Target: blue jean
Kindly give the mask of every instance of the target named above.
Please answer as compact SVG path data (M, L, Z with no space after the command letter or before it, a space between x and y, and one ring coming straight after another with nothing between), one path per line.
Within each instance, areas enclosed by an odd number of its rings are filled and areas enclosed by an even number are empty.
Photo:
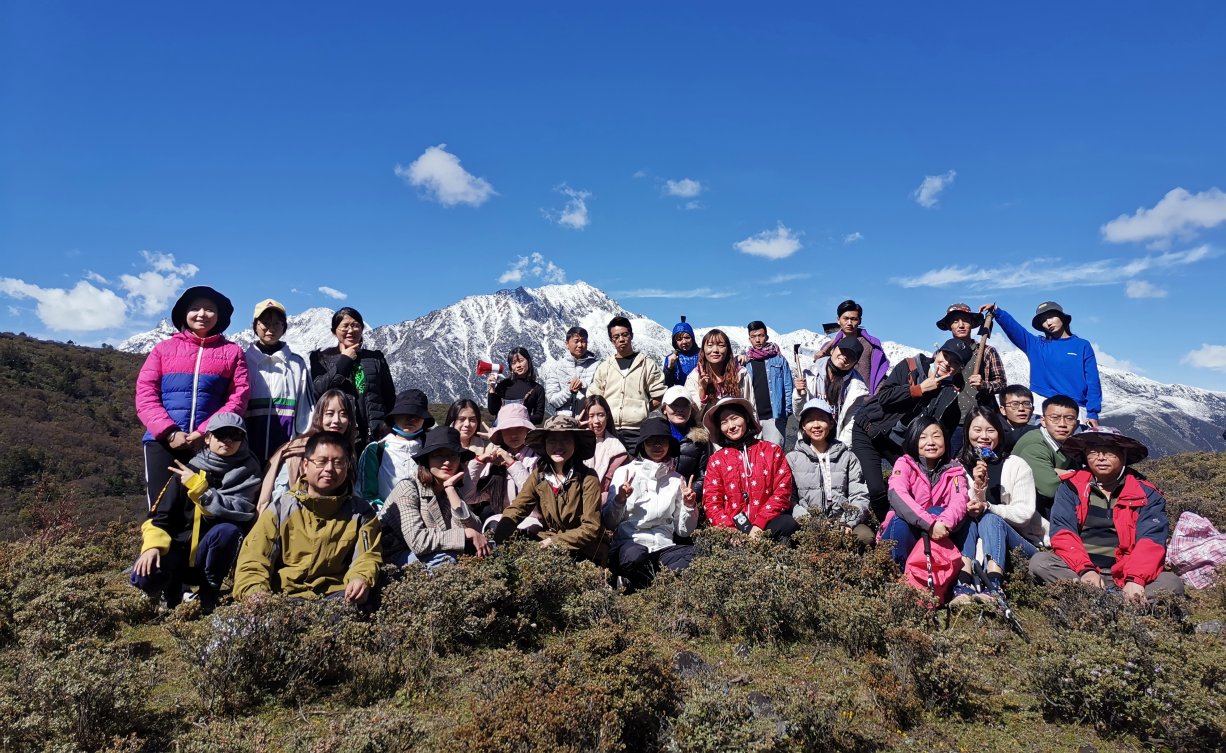
M194 567L189 567L190 542L173 542L167 552L161 556L159 565L146 576L140 578L134 571L129 579L132 585L146 592L169 591L186 584L219 588L233 566L243 539L242 530L232 522L220 521L211 526L199 539Z
M923 533L918 527L910 525L896 514L882 533L881 540L891 540L896 542L891 552L892 557L901 569L905 569L906 560ZM956 530L950 533L950 540L961 552L963 556L973 558L978 537L976 522L968 516ZM930 514L939 515L944 511L941 506L934 506L927 509Z
M988 511L982 515L978 522L978 534L983 543L984 553L1003 570L1005 566L1007 554L1018 546L1022 547L1028 557L1033 557L1039 550L1027 540L1001 517Z
M438 553L430 557L423 562L410 550L405 550L397 554L391 556L386 562L400 567L404 567L410 564L418 562L422 562L428 571L432 571L436 568L444 565L455 564L458 560L456 556L449 553Z

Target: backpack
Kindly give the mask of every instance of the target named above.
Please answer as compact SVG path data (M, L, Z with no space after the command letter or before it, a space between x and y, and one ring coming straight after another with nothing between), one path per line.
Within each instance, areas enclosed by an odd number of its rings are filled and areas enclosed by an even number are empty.
M269 558L274 574L281 563L282 548L281 543L281 530L287 519L296 511L303 508L298 496L288 493L273 502L273 508L276 525L272 548ZM375 513L368 503L360 497L351 493L346 503L337 511L342 513L347 504L350 508L351 520L357 522L360 528L375 517ZM363 548L361 539L365 538L364 534L355 548L350 561L351 567L361 553L370 549L370 543L367 539Z
M961 553L953 544L949 536L933 541L925 534L914 546L905 563L904 573L905 581L919 590L933 593L941 605L946 602L962 566ZM931 557L931 572L927 563Z

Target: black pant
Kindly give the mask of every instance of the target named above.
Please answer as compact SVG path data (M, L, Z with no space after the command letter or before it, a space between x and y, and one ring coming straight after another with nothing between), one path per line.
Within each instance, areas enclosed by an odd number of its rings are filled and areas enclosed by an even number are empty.
M150 511L161 496L168 502L175 499L180 492L180 478L170 470L176 460L186 464L194 457L195 453L187 447L172 449L164 439L144 444L145 471L147 486L147 498Z
M854 425L853 430L851 448L859 461L869 494L870 508L879 523L883 521L889 509L888 488L882 474L882 460L894 464L902 455L902 448L889 439L888 435L883 435L875 439L869 437L859 425Z
M790 513L782 513L767 523L765 530L778 542L787 546L791 546L791 536L799 530L799 525Z
M640 430L638 426L632 427L626 427L619 429L615 432L625 448L629 457L634 458L639 440Z
M644 588L650 585L662 566L674 571L682 570L689 566L695 554L695 547L686 545L674 545L651 552L644 546L631 542L624 542L612 551L612 561L617 563L620 574L629 581L633 588Z

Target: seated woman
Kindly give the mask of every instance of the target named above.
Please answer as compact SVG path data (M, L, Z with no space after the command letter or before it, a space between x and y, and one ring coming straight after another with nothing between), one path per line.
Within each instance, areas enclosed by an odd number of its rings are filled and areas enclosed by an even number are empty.
M1008 553L1020 546L1028 557L1034 557L1047 535L1047 523L1036 510L1036 493L1033 473L1028 463L1020 457L1011 454L1011 447L1001 444L1008 431L999 412L979 405L969 412L963 426L965 441L958 458L965 469L971 469L970 497L967 509L968 516L976 521L978 537L987 561L985 567L992 589L999 590Z
M445 564L453 564L461 554L483 557L490 553L489 543L479 530L479 522L460 495L459 486L465 475L464 464L472 458L472 452L462 447L459 432L450 426L432 428L414 457L417 464L416 477L401 481L387 500L381 521L383 528L384 562L401 566L420 561L429 569Z
M472 399L462 398L453 403L449 408L445 420L445 425L456 429L459 435L462 448L470 453L471 457L466 462L466 474L460 485L460 495L478 516L488 504L489 496L488 486L492 481L490 466L481 462L477 456L483 453L489 444L488 439L482 436L481 408Z
M595 471L601 483L602 496L607 492L614 472L629 460L625 447L610 427L611 408L603 396L593 395L584 400L579 416L580 424L593 431L597 442L594 456L583 463Z
M621 575L630 582L630 590L648 587L661 566L678 572L689 565L695 554L693 545L677 545L675 537L690 537L698 524L697 496L692 487L693 478L683 478L668 461L679 456L680 446L668 422L661 418L649 418L641 425L637 459L615 471L602 513L602 520L606 528L614 532L611 556Z
M963 553L963 567L954 590L955 599L961 596L974 597L969 567L977 536L974 520L967 520L968 481L964 467L949 457L945 431L940 422L931 416L921 415L910 423L904 435L903 453L895 463L888 483L890 507L877 539L895 542L891 555L901 569L905 569L907 559L919 538L926 532L934 541L950 537L950 542Z
M396 392L387 361L381 351L363 348L364 324L361 314L351 307L338 309L331 321L332 331L337 341L337 346L313 351L309 354L309 364L313 390L318 401L329 389L340 389L353 399L356 409L356 429L359 441L354 450L360 454L366 443L373 440L382 429L386 411L395 402Z
M690 399L689 391L679 385L668 388L663 397L662 410L665 418L669 423L672 435L679 442L679 454L675 460L676 471L685 479L693 479L692 485L701 506L704 478L712 449L708 433L704 427L699 424L696 411Z
M711 407L704 418L704 424L714 444L723 447L711 456L705 479L703 504L707 519L713 527L736 528L754 538L767 534L788 545L799 526L788 512L791 506L792 475L781 448L770 442L757 440L760 429L752 404L747 399L724 397Z
M490 532L499 522L505 507L518 496L523 487L528 483L540 457L534 449L527 444L528 433L535 429L523 404L507 404L498 412L495 429L489 434L489 443L478 459L489 467L489 473L497 480L489 485L490 499L484 513L486 517L483 530ZM532 515L520 525L528 534L540 529L539 515Z
M264 476L257 506L257 516L274 500L282 496L300 483L304 474L302 463L306 445L310 437L324 431L340 433L352 444L356 442L356 431L355 410L351 398L340 389L331 389L323 394L313 409L310 426L307 431L284 445L270 458L267 470ZM356 464L356 458L349 458L351 467Z
M435 420L428 410L428 398L421 390L409 389L397 394L394 406L384 417L384 423L379 431L384 435L367 445L360 455L355 482L355 491L381 514L386 500L398 484L417 475L417 466L414 457L421 447L426 431L435 425Z
M874 543L874 533L865 523L869 509L868 492L858 460L847 445L833 438L835 427L835 410L819 396L805 403L799 416L800 432L795 449L786 456L793 477L792 514L794 518L813 517L840 524L846 533L855 535L862 545L871 547Z
M488 378L489 390L487 410L493 415L497 415L503 406L518 403L527 408L531 421L538 426L543 419L546 402L545 389L538 380L530 353L524 347L513 347L508 356L510 378L500 381L497 373L491 373Z
M589 559L602 567L606 564L610 535L602 528L599 483L594 472L581 462L594 455L596 441L592 432L579 426L573 417L555 416L548 419L544 427L528 433L528 443L542 458L516 498L504 510L493 537L497 543L505 542L532 513L538 513L543 527L534 534L543 549L557 544L574 557Z

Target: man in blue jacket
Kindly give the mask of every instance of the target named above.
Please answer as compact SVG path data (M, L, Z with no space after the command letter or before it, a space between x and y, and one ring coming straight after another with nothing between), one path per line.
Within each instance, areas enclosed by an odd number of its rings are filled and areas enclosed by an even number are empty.
M1050 301L1039 305L1032 320L1032 327L1045 334L1043 338L1032 334L1004 310L992 304L982 305L980 312L994 308L996 319L1012 343L1025 353L1030 365L1030 386L1036 405L1045 398L1057 395L1067 395L1076 402L1080 410L1079 419L1096 428L1102 405L1102 395L1096 357L1090 342L1072 334L1070 330L1071 316L1065 313L1058 303Z
M761 438L784 448L787 423L792 411L792 399L793 378L787 358L781 354L777 345L768 341L769 337L766 325L760 321L753 321L748 326L750 346L746 365L750 372L750 379L759 421L762 427Z

